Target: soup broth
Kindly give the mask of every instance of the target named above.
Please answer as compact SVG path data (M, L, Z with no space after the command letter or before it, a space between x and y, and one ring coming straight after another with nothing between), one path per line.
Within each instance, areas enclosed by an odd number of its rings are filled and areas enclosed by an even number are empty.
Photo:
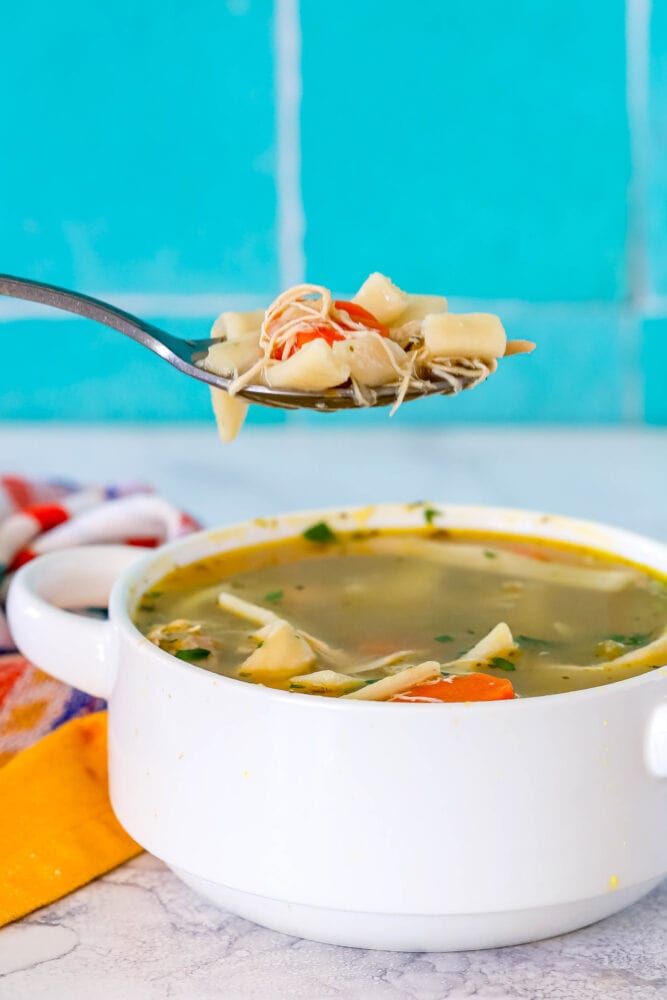
M299 537L222 554L173 570L142 597L135 610L136 626L154 642L180 659L226 676L292 691L373 700L482 700L532 696L573 691L635 676L667 662L667 584L644 570L596 552L532 540L434 531L335 534L322 522Z

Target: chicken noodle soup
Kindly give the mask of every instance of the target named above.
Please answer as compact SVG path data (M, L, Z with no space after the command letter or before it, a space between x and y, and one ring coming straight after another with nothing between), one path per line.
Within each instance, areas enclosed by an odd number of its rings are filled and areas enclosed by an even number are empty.
M411 389L421 390L434 381L453 393L476 386L496 370L498 358L532 351L534 343L521 340L508 341L499 317L489 314L450 314L445 296L407 294L378 272L369 276L352 300L336 299L326 286L305 283L286 290L265 310L222 313L215 322L210 335L216 342L198 364L208 371L233 379L228 392L212 389L212 399L221 437L231 441L243 423L248 404L236 395L250 384L319 393L345 385L351 386L358 406L370 406L376 402L376 388L395 385L397 408Z
M405 702L486 701L573 691L632 677L667 663L667 582L644 570L601 553L532 540L436 530L429 526L434 512L425 507L423 532L334 532L326 522L315 523L299 537L224 553L175 569L140 598L135 613L136 625L151 641L179 659L225 676L295 692L346 699Z

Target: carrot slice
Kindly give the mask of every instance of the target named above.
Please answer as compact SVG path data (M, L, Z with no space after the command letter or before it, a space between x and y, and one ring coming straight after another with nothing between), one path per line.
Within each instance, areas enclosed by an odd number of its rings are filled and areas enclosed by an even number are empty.
M345 340L344 336L333 328L325 324L322 324L317 326L297 333L295 340L295 350L299 349L307 343L319 338L324 339L331 347L335 341Z
M473 673L467 675L438 679L416 686L389 699L396 702L460 702L489 701L513 699L515 695L511 682L505 678L499 678L481 673Z
M279 348L274 352L274 356L280 360L284 360L291 356L306 344L318 339L324 339L329 346L332 346L334 342L344 340L344 335L340 333L332 326L326 323L322 323L314 326L307 326L302 331L297 332L289 350L284 348Z
M385 337L389 336L389 331L388 327L382 324L374 315L364 308L356 303L345 300L335 300L334 305L336 310L345 312L353 322L358 322L363 324L369 328L375 330ZM344 316L338 319L345 325Z

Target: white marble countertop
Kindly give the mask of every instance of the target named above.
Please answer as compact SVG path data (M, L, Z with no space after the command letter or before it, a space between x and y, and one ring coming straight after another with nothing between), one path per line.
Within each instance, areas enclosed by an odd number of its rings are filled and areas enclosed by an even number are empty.
M152 857L144 855L72 895L0 931L0 1000L164 1000L343 998L347 1000L439 1000L472 997L537 1000L664 1000L667 996L667 883L626 911L582 931L530 945L485 952L406 955L338 948L287 938L221 912L203 903ZM427 499L518 506L595 518L667 539L667 432L655 430L568 430L485 429L400 432L248 430L235 445L222 449L209 429L76 428L8 425L0 429L0 469L37 477L55 475L89 481L144 480L209 524L296 508L391 500Z

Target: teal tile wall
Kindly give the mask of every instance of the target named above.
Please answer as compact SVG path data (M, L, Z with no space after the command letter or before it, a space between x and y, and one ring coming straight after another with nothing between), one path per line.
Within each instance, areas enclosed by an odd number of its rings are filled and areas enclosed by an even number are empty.
M2 6L0 88L3 95L3 153L0 159L0 269L78 288L191 293L207 289L271 291L276 285L272 11L270 2L227 4L212 0L115 0L112 4L26 0Z
M385 0L338 0L333 19L327 4L303 3L303 191L307 223L305 247L310 280L330 278L337 287L352 288L372 269L382 270L413 290L446 287L457 295L530 300L621 300L625 294L626 193L630 168L625 96L625 9L622 0L600 3L470 0L466 3L387 4ZM345 62L344 74L324 70L332 60Z
M474 422L667 423L667 6L638 0L527 0L403 3L398 0L339 0L335 6L303 0L173 0L88 4L26 0L3 9L0 87L5 96L0 164L0 270L74 287L115 300L129 296L144 317L175 331L204 336L216 308L253 297L268 301L285 281L307 277L351 293L371 269L383 269L411 290L448 292L453 308L498 311L512 336L537 340L534 356L509 360L486 386L453 400L406 406L393 418L397 424ZM137 345L85 322L26 312L0 300L0 419L131 420L210 420L207 388L189 383ZM387 411L322 418L253 408L250 421L355 426L385 424Z
M198 421L211 419L210 395L207 385L183 377L174 368L158 359L145 348L116 332L88 321L74 318L56 321L28 320L8 322L0 326L5 342L0 378L0 396L3 418L102 422L108 420L151 421ZM183 337L200 336L210 325L211 319L192 320L154 316L151 321ZM252 407L252 423L283 422L286 414L260 407Z
M648 147L646 151L647 187L646 222L648 230L648 283L650 292L661 297L667 294L667 4L657 1L652 6L649 61L648 130Z

